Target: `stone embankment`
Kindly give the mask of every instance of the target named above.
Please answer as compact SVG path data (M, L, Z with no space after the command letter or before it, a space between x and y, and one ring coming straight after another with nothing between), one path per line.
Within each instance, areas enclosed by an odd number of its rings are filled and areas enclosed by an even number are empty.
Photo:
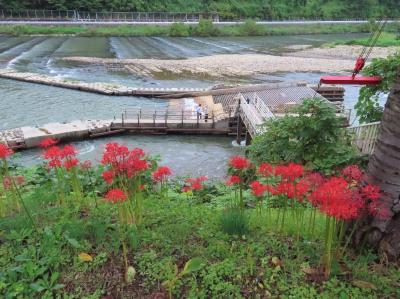
M51 123L38 127L24 127L0 131L0 143L5 143L14 149L23 149L36 147L39 145L40 141L46 138L53 138L64 141L69 140L85 139L94 136L101 136L114 133L111 129L112 120L87 120L85 121L74 121L66 123Z

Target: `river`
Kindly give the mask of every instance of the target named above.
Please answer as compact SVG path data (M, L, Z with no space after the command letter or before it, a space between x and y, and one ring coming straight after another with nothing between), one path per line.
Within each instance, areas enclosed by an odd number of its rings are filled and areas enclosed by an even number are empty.
M221 79L197 78L184 75L180 76L155 78L139 77L128 74L118 69L110 70L101 65L83 65L58 60L59 58L69 56L86 56L106 58L135 58L180 59L217 54L248 53L263 53L279 55L286 46L302 44L317 46L338 39L353 39L363 35L357 34L334 34L330 35L302 35L294 36L199 38L195 37L179 38L155 37L43 37L10 37L0 36L0 67L26 72L42 73L48 75L93 82L97 81L144 87L206 87L225 82ZM127 107L160 107L166 105L164 100L135 97L112 97L46 86L0 79L0 130L28 125L39 125L55 121L60 122L79 119L110 119L119 114ZM74 143L79 149L80 159L99 159L104 143L111 141L117 141L133 147L142 147L151 154L160 155L162 164L171 165L177 175L195 174L204 174L217 177L223 176L225 172L225 162L231 156L241 151L231 145L232 137L171 136L134 136L130 135ZM317 83L321 74L313 73L275 73L249 78L235 78L235 82L245 83L278 82L292 80L305 80L311 83ZM39 152L35 150L30 150L21 153L18 161L25 165L40 163ZM359 87L347 86L345 104L351 109L358 95Z

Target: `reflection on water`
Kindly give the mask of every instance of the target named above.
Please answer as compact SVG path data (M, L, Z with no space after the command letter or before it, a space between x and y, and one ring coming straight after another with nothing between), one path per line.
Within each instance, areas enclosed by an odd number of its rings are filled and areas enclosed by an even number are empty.
M94 162L98 163L100 159L106 143L111 142L116 142L127 145L129 148L140 147L152 156L160 155L160 165L167 165L173 170L173 174L179 176L191 176L206 175L212 178L221 178L226 174L227 166L227 160L232 156L238 154L243 154L243 149L236 147L232 147L232 143L233 137L219 136L192 136L178 135L156 136L130 135L124 135L73 143L77 148L79 153L77 157L81 160L89 159ZM37 149L33 149L22 152L15 162L26 165L42 164L41 151Z

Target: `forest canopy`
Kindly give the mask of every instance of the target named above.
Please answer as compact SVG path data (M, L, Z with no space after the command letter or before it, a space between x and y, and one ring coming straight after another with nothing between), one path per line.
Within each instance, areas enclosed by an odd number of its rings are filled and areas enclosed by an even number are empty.
M223 19L234 18L284 19L301 17L308 18L332 18L336 17L347 18L372 18L384 16L396 17L400 16L400 11L398 8L398 0L360 0L356 1L342 0L251 0L247 1L229 0L112 0L0 0L0 9L12 10L33 9L78 10L95 11L133 11L142 12L146 11L173 12L218 12Z

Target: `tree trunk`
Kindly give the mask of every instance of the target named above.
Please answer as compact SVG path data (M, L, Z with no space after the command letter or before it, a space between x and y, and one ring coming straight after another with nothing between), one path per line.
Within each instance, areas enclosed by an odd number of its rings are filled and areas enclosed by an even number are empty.
M384 216L378 216L367 219L355 235L355 244L359 245L365 242L377 250L386 260L397 260L400 256L400 69L396 81L390 93L384 110L377 142L369 162L368 169L368 175L371 182L372 183L380 186L384 194L382 199L382 206L386 211Z

